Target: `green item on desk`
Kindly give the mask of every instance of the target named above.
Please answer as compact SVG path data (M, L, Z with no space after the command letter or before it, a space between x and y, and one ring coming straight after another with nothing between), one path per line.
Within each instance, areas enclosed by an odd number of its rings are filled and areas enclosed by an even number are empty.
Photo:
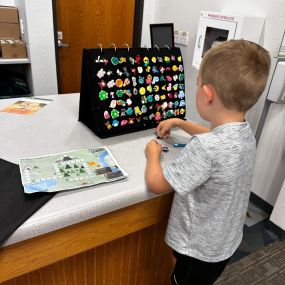
M174 142L173 147L184 147L188 144L175 143Z

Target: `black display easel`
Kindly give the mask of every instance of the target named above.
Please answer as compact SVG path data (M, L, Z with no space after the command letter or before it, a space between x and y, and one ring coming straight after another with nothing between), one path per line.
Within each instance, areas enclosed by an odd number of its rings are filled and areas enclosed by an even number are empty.
M103 138L126 133L142 130L149 128L156 127L159 122L166 119L176 117L181 118L185 118L185 93L183 62L180 50L179 48L160 48L134 48L84 49L83 53L82 68L79 115L79 120L89 127L94 133Z

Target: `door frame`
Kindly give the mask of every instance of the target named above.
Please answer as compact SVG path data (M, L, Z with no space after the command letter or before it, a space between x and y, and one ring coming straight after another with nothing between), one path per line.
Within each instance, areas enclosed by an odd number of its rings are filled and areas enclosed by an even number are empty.
M58 89L58 94L60 94L61 90L60 78L59 69L59 60L58 45L57 26L56 9L56 1L58 0L52 0L52 5L53 17L54 35L54 42L55 50L56 68L57 83Z
M133 47L139 48L141 44L142 25L143 21L144 0L135 0L134 24L133 29ZM59 62L59 53L57 33L57 28L56 5L56 1L58 0L52 0L53 17L54 33L55 56L56 60L56 72L57 78L58 92L60 95L61 91L60 77Z

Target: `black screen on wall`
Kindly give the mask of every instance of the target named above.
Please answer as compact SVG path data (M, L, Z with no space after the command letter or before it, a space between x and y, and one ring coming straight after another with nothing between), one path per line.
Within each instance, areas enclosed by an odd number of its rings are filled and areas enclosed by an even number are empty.
M151 44L152 47L155 47L157 45L159 47L165 47L166 44L169 48L174 47L174 30L173 23L166 23L164 24L150 24Z

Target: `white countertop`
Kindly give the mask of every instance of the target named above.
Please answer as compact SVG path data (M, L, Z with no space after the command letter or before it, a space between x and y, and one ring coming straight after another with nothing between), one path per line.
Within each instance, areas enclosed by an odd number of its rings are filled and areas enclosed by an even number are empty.
M67 94L65 95L58 95L44 96L43 98L54 99L51 103L32 115L20 115L12 113L0 112L0 158L18 164L18 158L51 154L85 148L92 148L103 145L108 147L121 167L129 174L127 179L111 183L75 190L66 191L58 193L19 227L10 237L3 246L11 244L62 228L119 209L150 199L157 196L147 191L144 179L144 172L146 161L144 152L146 143L150 140L155 138L155 129L137 132L105 139L101 139L82 123L78 121L79 99L79 94ZM179 130L174 130L175 138L170 138L162 143L169 146L170 151L162 154L162 164L176 156L179 149L171 147L173 143L185 143L189 139L188 135ZM24 98L0 99L0 110L19 100Z

